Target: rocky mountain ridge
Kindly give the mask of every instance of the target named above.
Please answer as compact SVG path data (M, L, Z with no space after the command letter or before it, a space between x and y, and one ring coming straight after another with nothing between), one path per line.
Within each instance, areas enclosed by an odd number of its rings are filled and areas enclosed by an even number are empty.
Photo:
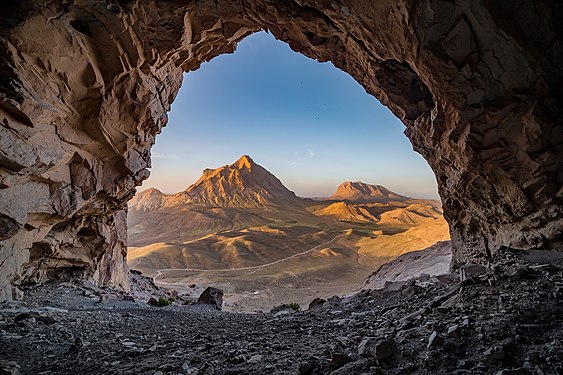
M336 191L329 199L336 200L343 200L366 203L367 202L377 202L400 201L407 200L408 197L397 194L388 189L383 186L374 184L370 184L359 181L354 182L346 181L339 185Z
M165 194L154 188L149 189L137 194L129 203L130 210L152 210L162 207L169 207L181 204L200 204L209 206L250 208L255 207L300 205L307 200L297 196L283 185L281 181L263 167L254 162L248 155L244 155L234 163L214 169L205 169L199 179L182 192L170 195Z

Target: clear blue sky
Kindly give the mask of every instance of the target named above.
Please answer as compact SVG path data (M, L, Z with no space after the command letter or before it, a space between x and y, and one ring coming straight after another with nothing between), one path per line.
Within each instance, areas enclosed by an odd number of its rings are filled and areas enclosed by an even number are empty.
M276 176L299 196L310 197L330 196L341 182L348 180L380 184L398 193L415 197L438 198L435 178L426 161L415 152L403 132L405 127L390 111L371 96L352 78L329 63L319 63L293 51L285 43L275 40L271 35L261 32L250 36L240 43L235 53L222 55L203 65L199 70L185 74L183 84L169 114L169 123L157 137L153 151L151 176L139 190L154 187L166 193L173 193L183 190L198 179L205 168L213 168L232 163L245 153Z

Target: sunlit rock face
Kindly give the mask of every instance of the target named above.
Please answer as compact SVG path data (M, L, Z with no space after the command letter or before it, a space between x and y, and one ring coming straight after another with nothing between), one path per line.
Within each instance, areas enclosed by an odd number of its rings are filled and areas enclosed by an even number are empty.
M353 77L401 118L414 148L425 157L436 174L446 217L450 225L455 258L458 262L484 260L502 246L517 248L559 247L563 239L563 128L559 106L563 103L562 5L559 1L520 0L470 1L404 1L222 0L217 1L93 0L44 2L25 0L0 4L0 118L0 299L11 298L11 283L40 282L72 271L101 284L127 288L125 258L126 248L126 202L149 173L151 145L166 122L166 113L180 86L183 72L197 69L201 63L223 53L233 52L237 42L255 31L266 29L297 51L321 61L330 61Z

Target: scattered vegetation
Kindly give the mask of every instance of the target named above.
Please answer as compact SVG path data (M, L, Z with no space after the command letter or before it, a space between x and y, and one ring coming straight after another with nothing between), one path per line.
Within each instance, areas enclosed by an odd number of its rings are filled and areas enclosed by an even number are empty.
M172 301L169 299L163 296L162 296L157 300L153 297L150 298L148 302L148 304L153 305L151 306L161 307L168 306L172 304Z
M297 303L290 303L289 302L288 307L294 310L295 311L300 311L301 309L300 305Z

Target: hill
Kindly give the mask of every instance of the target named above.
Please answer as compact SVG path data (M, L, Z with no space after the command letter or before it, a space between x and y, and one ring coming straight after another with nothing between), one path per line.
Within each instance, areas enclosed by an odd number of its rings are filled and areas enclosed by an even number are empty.
M343 200L357 202L378 202L401 201L408 199L409 198L393 192L390 190L380 185L369 184L358 181L354 182L346 181L339 185L336 191L329 199L334 200Z

